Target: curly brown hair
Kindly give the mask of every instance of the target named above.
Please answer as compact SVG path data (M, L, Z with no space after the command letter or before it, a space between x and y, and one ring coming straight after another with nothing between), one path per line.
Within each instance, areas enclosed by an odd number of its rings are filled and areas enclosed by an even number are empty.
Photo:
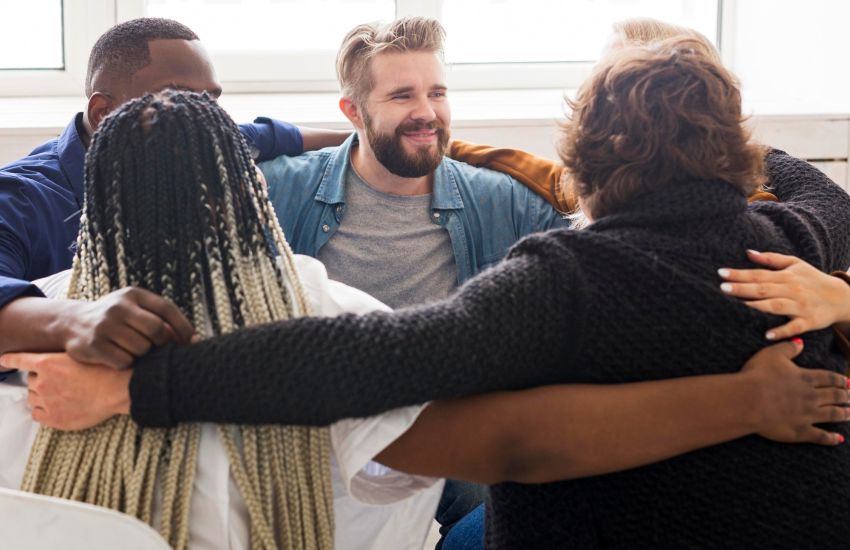
M622 209L635 197L673 184L697 180L719 180L728 182L747 197L766 181L764 166L765 147L750 142L750 132L743 124L739 83L698 40L688 37L676 37L652 45L627 48L603 60L580 89L575 100L566 99L571 112L563 126L559 149L563 163L575 178L576 190L595 219Z

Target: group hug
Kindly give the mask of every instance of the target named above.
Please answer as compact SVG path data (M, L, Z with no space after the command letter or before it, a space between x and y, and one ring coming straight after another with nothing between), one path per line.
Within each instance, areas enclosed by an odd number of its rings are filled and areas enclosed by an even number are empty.
M358 25L342 38L336 63L341 109L354 131L307 128L264 117L238 126L216 100L223 91L199 36L178 21L144 17L116 25L97 40L88 62L85 111L75 115L60 136L0 169L0 471L0 486L108 507L148 522L176 550L420 550L436 518L442 549L843 549L850 499L850 392L846 375L850 344L850 195L810 164L753 139L741 105L741 86L710 41L694 30L644 18L617 23L591 75L567 102L557 138L557 161L518 150L453 140L443 53L445 32L436 19L409 16L389 23Z

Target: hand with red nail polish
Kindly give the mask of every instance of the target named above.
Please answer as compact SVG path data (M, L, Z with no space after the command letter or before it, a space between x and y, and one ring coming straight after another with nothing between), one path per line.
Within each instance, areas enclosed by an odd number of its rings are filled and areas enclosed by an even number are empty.
M803 349L803 341L797 337L792 340L766 347L751 358L740 372L755 383L757 397L754 408L758 415L756 432L763 437L779 442L792 443L813 443L823 445L835 445L843 443L843 435L817 428L815 424L831 422L847 422L850 418L850 379L833 371L800 368L792 361Z

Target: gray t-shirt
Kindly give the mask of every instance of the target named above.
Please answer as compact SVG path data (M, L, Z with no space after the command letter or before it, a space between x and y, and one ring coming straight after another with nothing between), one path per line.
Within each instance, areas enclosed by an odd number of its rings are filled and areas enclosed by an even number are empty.
M444 228L431 221L431 195L403 196L379 192L369 186L355 171L349 162L346 181L346 209L339 228L320 250L317 257L326 265L329 277L369 293L391 307L397 308L442 299L449 295L457 285L457 272L449 234Z

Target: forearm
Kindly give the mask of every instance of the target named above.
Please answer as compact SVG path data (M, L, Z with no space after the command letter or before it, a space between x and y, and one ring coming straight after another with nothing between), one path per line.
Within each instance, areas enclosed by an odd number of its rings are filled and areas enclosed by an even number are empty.
M351 130L337 130L318 128L305 127L299 126L298 128L301 133L303 141L303 151L313 151L332 146L338 146L350 136L352 132Z
M60 351L64 349L65 319L68 312L73 306L73 300L56 300L39 297L30 297L26 296L13 300L0 309L0 354L15 351L30 351L34 352L53 351Z
M754 386L744 377L736 374L697 377L619 385L561 385L516 392L494 394L430 405L408 431L377 457L378 461L399 470L422 475L442 476L485 483L508 481L538 483L603 474L642 466L707 446L738 438L754 432L753 404Z

